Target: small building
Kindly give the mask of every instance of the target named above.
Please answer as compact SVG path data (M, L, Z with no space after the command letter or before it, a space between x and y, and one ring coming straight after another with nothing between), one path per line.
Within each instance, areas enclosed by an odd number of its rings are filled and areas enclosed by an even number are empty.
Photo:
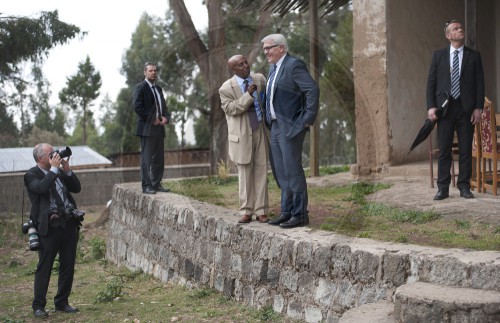
M0 173L24 172L36 165L33 155L33 148L0 148ZM87 146L71 146L72 155L70 159L70 164L72 169L90 169L111 167L112 162L108 159ZM59 147L59 149L64 149L64 147Z

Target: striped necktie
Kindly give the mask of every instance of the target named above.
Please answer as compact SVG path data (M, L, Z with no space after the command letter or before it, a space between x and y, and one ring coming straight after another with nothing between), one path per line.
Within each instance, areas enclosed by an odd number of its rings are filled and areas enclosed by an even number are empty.
M271 124L271 113L270 108L271 110L270 103L271 96L272 90L272 88L276 72L277 66L276 64L273 64L270 72L267 90L266 95L266 117L268 124Z
M453 60L452 70L451 85L451 90L452 96L455 100L456 99L460 96L460 81L459 60L459 56L458 58L459 51L455 49Z

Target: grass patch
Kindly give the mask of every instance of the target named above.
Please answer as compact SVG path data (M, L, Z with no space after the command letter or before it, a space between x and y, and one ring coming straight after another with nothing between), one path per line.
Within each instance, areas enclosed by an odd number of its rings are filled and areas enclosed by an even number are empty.
M50 322L135 322L170 322L174 321L193 322L294 322L267 308L258 310L236 302L211 289L191 289L176 285L162 283L157 279L140 271L131 271L123 267L117 267L102 260L102 256L105 251L104 239L105 231L98 234L89 230L81 235L78 248L82 256L77 259L72 293L70 297L70 304L79 308L80 312L70 315L54 311L53 298L57 289L57 277L54 273L51 279L47 296L47 308ZM20 217L2 217L0 219L0 230L4 242L0 249L0 322L34 322L31 306L33 295L33 282L37 259L37 253L28 250L28 236L21 234ZM87 214L86 221L92 216Z
M421 211L397 208L383 203L367 202L366 196L390 187L389 184L360 182L343 186L331 187L321 187L317 186L308 188L310 223L311 228L340 233L349 236L404 243L408 243L448 248L461 248L479 250L500 250L500 226L477 224L462 220L445 220L437 213L433 211ZM202 201L227 207L234 210L238 210L238 181L236 177L232 176L229 181L222 182L215 177L194 180L190 179L179 181L175 191ZM272 176L269 176L270 215L280 214L280 192ZM320 167L320 172L331 173L348 170L347 166L341 167Z

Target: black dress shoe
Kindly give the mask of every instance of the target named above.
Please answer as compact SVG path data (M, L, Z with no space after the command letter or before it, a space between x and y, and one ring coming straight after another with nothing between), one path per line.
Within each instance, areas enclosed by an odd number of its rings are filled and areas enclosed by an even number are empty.
M161 187L157 187L156 190L158 192L170 192L170 190L171 189L167 188L160 186Z
M147 187L143 189L143 193L146 194L156 194L156 190L152 188L148 187Z
M37 309L35 310L34 311L34 316L37 318L47 318L49 316L48 312L47 312L43 309Z
M75 313L79 311L78 308L73 307L68 304L62 307L55 307L55 310L58 311L68 313Z
M270 220L267 223L271 225L280 225L280 224L288 221L289 219L290 221L291 215L289 214L280 214L280 216L278 218Z
M283 228L291 228L296 227L305 226L309 224L309 220L308 216L294 216L288 221L280 224L280 227Z
M438 191L434 197L434 200L442 200L449 197L449 192L446 190L438 190Z
M474 196L472 192L471 193L470 189L461 189L460 192L460 197L462 197L466 199L470 199L474 198Z

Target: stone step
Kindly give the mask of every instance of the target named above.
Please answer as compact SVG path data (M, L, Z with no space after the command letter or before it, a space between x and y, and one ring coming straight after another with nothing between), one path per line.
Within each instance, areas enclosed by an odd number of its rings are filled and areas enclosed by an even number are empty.
M366 304L360 306L352 309L345 312L343 316L340 318L339 323L358 323L362 322L379 323L396 323L393 313L394 309L394 303L387 301L383 300L374 303Z
M500 322L500 292L488 290L443 286L421 282L417 282L410 284L402 285L396 290L394 308L394 318L400 322L411 323L424 322L428 323L449 322Z

